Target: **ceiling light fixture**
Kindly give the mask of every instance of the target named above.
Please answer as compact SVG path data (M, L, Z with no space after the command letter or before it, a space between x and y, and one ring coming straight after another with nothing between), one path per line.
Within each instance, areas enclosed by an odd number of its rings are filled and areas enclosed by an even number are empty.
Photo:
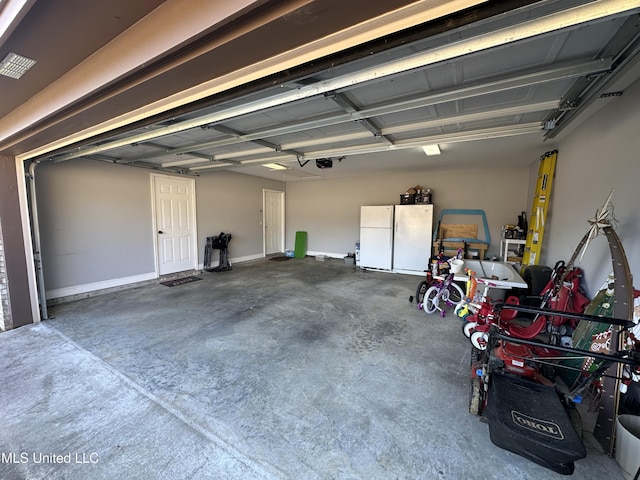
M267 155L261 156L240 160L241 164L263 163L267 162L268 163L273 163L281 161L290 161L295 159L297 157L290 155Z
M287 166L276 163L264 163L266 164L262 164L262 166L270 169L271 170L287 170L288 168Z
M0 63L0 74L11 78L18 79L36 63L35 60L10 52L6 56Z
M428 156L440 155L441 153L440 149L438 144L433 144L431 145L426 145L422 146L424 153Z

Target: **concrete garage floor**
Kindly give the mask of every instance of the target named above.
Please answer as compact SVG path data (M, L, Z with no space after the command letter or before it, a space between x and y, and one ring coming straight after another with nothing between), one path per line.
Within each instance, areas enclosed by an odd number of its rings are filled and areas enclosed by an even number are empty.
M491 444L487 425L467 413L470 347L455 316L428 316L407 301L419 282L419 277L363 271L338 260L318 261L308 258L277 262L267 260L235 265L232 271L201 274L202 280L171 288L156 284L54 306L49 321L0 334L0 477L4 479L272 479L553 479L566 478ZM587 458L576 463L575 479L623 478L616 461L589 448Z

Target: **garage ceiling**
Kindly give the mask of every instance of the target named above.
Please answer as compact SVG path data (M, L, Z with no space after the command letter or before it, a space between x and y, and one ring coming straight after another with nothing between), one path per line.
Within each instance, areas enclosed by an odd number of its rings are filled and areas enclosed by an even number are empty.
M42 156L38 159L59 162L80 158L196 175L227 170L288 181L421 168L464 168L472 162L486 166L529 165L586 114L622 92L637 77L640 42L639 2L606 0L601 2L541 1L472 22L450 22L451 28L443 28L443 21L420 25L386 38L283 73L262 82L159 116L132 128L123 129ZM425 156L421 146L439 145L440 156ZM331 159L333 168L318 168L317 159ZM506 159L504 151L522 153Z

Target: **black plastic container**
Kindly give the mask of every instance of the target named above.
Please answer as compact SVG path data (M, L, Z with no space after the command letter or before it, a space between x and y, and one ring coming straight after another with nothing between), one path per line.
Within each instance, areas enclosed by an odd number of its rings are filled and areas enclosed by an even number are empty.
M416 195L414 194L403 194L401 195L400 196L400 205L412 205L416 203Z

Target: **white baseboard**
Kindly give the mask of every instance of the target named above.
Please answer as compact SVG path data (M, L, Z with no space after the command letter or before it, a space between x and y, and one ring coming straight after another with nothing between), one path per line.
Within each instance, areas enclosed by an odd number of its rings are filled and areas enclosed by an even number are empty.
M265 254L259 253L261 254L256 254L239 257L231 258L230 260L233 266L233 263L239 263L256 260L265 258Z
M156 280L158 276L156 272L150 272L148 273L119 278L79 285L48 290L46 292L46 300L58 299L66 297L72 297L98 291L105 290ZM230 259L231 264L245 262L264 258L264 254L255 254ZM216 267L219 262L212 262L212 267ZM199 264L199 269L203 271L203 264Z
M426 271L418 271L410 270L394 269L393 272L396 273L408 275L421 276L425 277L426 275Z
M239 257L230 258L229 261L232 266L236 263L241 263L265 258L264 254L255 254ZM211 267L214 268L218 266L219 260L211 262ZM202 263L198 266L200 270L204 270L204 264Z
M312 251L308 251L307 250L306 255L311 256L326 256L324 257L343 259L346 255L347 254L341 253L332 253L326 252Z
M154 272L149 272L149 273L119 278L79 285L48 290L46 292L46 300L84 294L89 292L114 288L135 283L143 282L156 279L158 275Z
M424 277L426 274L426 272L420 272L411 270L395 269L390 270L384 269L380 269L369 267L361 267L359 264L358 266L364 270L379 272L384 273L388 273L406 275L410 275Z

